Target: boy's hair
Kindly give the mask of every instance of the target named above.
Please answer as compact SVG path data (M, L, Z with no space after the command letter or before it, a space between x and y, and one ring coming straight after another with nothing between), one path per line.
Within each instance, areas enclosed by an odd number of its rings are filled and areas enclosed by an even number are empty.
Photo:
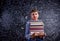
M38 10L37 9L33 9L29 12L31 13L34 12L38 12Z

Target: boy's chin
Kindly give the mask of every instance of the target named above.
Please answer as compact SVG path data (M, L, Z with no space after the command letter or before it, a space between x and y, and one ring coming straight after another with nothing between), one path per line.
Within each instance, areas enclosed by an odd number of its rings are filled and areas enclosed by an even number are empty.
M35 17L33 20L37 20Z

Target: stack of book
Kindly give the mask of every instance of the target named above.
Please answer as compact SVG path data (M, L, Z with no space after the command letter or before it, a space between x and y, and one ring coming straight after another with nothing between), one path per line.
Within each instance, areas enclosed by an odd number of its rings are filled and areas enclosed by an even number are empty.
M36 32L37 33L44 33L44 26L43 22L30 22L30 33L32 34Z

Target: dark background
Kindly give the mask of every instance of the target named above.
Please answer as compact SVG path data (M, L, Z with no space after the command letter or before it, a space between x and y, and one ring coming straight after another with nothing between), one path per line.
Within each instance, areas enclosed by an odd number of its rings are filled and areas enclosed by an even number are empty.
M37 8L39 11L40 16L39 19L42 19L45 25L45 31L47 34L46 38L44 38L44 41L60 41L60 0L0 0L0 41L23 41L21 39L25 40L24 36L25 30L25 25L27 20L29 20L29 16L28 18L30 10L34 8Z

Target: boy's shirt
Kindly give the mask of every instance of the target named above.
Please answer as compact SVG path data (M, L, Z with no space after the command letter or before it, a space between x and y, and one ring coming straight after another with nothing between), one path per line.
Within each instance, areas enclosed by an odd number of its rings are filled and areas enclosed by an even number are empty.
M34 20L31 20L27 22L26 25L25 33L25 37L28 39L30 39L30 34L31 36L30 31L30 22L35 22ZM42 22L43 23L43 27L44 25L45 24L41 21L43 20L37 20L36 22Z

